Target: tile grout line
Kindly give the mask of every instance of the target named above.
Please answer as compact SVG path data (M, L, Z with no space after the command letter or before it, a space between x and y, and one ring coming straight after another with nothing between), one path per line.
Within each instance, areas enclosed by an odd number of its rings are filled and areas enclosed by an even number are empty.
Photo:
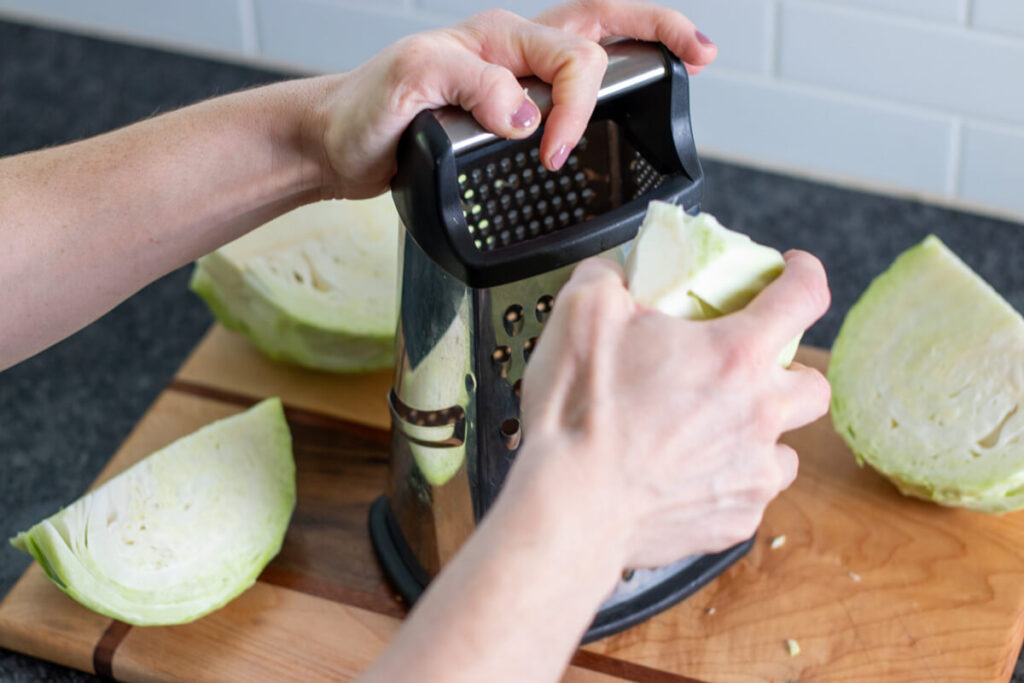
M961 165L963 156L963 132L964 122L962 117L958 116L954 118L950 139L949 165L947 169L946 190L946 195L952 199L960 196Z
M773 81L778 80L780 76L781 50L781 24L782 0L772 0L770 18L768 24L768 45L769 75Z
M255 0L237 0L238 6L242 40L242 50L244 55L249 56L260 56L260 46L258 26L256 18Z

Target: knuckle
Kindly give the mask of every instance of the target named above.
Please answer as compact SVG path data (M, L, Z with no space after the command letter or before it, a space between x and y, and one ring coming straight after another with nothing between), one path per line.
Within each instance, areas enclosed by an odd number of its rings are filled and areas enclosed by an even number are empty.
M580 40L575 48L577 59L585 66L603 71L607 68L608 62L608 56L606 51L598 44L592 41L586 40Z
M761 363L756 349L753 345L745 343L735 343L725 349L722 355L722 363L721 372L725 381L734 383L747 384L760 371Z

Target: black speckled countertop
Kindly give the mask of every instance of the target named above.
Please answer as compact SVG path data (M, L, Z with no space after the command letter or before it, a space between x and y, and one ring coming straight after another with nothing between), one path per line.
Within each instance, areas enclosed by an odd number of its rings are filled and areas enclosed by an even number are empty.
M188 269L180 269L151 284L95 323L52 348L0 374L0 540L12 536L81 495L164 386L213 320L204 307L187 289ZM1024 304L1024 225L948 210L917 202L872 195L711 161L704 163L708 181L706 208L725 224L779 248L799 247L817 254L826 265L833 291L833 309L804 337L808 343L829 347L848 308L874 275L884 269L898 253L933 231L1021 311ZM96 134L206 97L283 78L277 74L0 21L0 155L15 154ZM95 677L0 649L0 681L94 681ZM0 597L9 590L30 560L0 541ZM1024 683L1024 666L1019 662L1013 681Z

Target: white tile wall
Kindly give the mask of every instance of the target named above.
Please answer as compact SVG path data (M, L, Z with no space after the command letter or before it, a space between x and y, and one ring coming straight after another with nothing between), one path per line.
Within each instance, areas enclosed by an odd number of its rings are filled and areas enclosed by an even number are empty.
M391 43L406 35L443 25L440 20L406 15L385 5L375 10L373 3L359 3L364 6L344 4L322 0L254 0L259 43L262 55L274 62L297 65L319 71L334 71L350 69L365 61Z
M974 123L965 125L963 139L963 170L960 191L964 198L977 203L1002 205L1024 214L1024 132L1004 129Z
M952 124L947 118L924 113L910 113L883 105L849 101L846 97L819 93L789 86L779 86L737 77L707 73L693 79L691 104L695 137L701 150L726 155L770 160L776 164L834 176L864 177L925 193L942 194L946 188Z
M720 47L718 62L692 81L695 134L703 151L802 173L819 174L899 192L922 193L953 201L963 200L1024 217L1024 0L661 0L689 15ZM404 34L455 22L488 6L503 6L529 17L549 6L545 0L296 0L0 0L0 15L144 42L315 71L349 69Z
M63 26L76 27L105 35L130 37L138 40L197 48L214 52L245 54L239 5L241 0L177 0L170 2L163 0L0 0L0 15L34 19Z
M821 0L832 3L878 10L893 15L903 14L931 19L955 22L960 21L964 14L968 0Z
M963 27L931 23L894 20L886 15L804 2L786 2L780 17L780 76L787 79L855 92L948 112L1024 124L1024 41L978 34Z
M971 25L978 28L1017 35L1024 36L1024 0L973 0L971 11Z

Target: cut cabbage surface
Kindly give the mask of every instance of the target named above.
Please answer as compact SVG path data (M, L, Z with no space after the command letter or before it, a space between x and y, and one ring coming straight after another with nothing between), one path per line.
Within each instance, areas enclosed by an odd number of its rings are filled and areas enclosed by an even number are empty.
M714 318L743 308L765 287L781 274L786 263L778 250L753 242L748 236L725 228L711 215L706 213L690 216L678 205L654 200L650 205L627 260L626 271L629 290L638 302L670 315L691 319ZM800 340L799 336L780 353L779 362L787 367L795 355Z
M847 315L832 350L828 376L832 386L832 416L835 427L862 463L866 462L893 481L903 493L948 505L966 507L988 512L1003 512L1024 507L1024 376L1024 321L1016 310L933 235L900 255L888 269L874 280Z
M317 202L291 211L197 261L190 287L205 300L218 320L228 328L240 332L270 357L316 369L343 372L371 370L393 365L397 311L397 272L399 219L389 193L373 199L357 201L341 200Z
M295 502L295 474L290 435L279 399L267 399L244 413L215 422L159 450L57 513L11 539L12 544L36 558L49 578L72 598L96 612L137 626L186 623L217 609L251 586L267 563L279 552Z

